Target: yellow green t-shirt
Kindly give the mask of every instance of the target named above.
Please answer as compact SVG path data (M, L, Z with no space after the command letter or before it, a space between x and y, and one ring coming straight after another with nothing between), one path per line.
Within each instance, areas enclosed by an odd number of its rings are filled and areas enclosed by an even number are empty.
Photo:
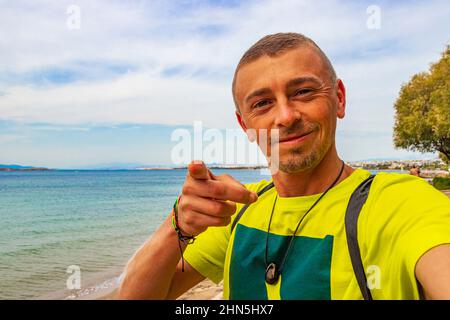
M203 275L217 283L224 280L224 299L363 299L353 270L348 249L344 221L346 209L351 195L358 185L371 174L367 170L357 169L352 174L329 191L303 220L296 234L279 281L272 286L265 283L265 254L268 223L276 195L276 189L272 188L259 197L257 202L249 206L230 235L231 224L225 227L211 227L197 237L196 241L187 247L184 256L187 262ZM358 223L358 241L367 278L374 299L420 299L415 274L415 265L423 253L440 244L450 243L450 200L422 179L404 174L378 173L373 181L368 198L361 211ZM280 265L283 254L300 219L321 194L311 196L291 197L278 197L270 226L268 262L274 261ZM272 182L263 180L257 183L245 185L248 189L257 192ZM243 205L237 205L237 214Z

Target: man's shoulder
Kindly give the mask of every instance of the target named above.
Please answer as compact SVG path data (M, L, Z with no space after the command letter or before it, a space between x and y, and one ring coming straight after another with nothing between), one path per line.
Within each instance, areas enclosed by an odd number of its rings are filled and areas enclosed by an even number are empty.
M412 190L421 189L419 190L437 191L424 179L416 176L403 173L389 172L378 172L374 180L374 185L377 189L382 190L390 188L403 190L406 189Z
M448 198L442 193L429 184L425 179L411 175L399 173L391 173L381 172L376 175L371 188L371 195L379 200L385 200L391 202L399 202L407 200L413 202L427 200L448 201Z
M442 224L448 224L450 217L450 201L445 194L436 189L432 186L424 179L406 174L396 173L378 173L373 181L366 204L362 210L361 218L364 231L360 233L365 235L367 246L379 241L396 241L400 238L410 237L409 235L414 234L418 239L424 235L427 236ZM407 248L407 243L403 243L403 248Z

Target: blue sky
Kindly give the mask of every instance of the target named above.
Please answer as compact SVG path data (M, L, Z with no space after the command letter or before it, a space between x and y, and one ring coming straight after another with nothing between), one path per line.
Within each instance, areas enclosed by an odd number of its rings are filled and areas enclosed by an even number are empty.
M237 128L230 88L234 67L245 50L262 36L270 33L292 31L304 33L314 39L329 56L339 76L346 83L348 99L346 118L338 122L337 142L340 155L346 160L358 160L372 158L429 158L434 156L395 150L392 144L393 106L401 85L415 73L426 70L431 62L438 60L446 44L450 43L450 5L448 1L261 1L57 1L0 1L0 119L0 163L7 163L66 168L86 167L112 163L171 164L170 152L174 145L170 138L174 129L192 126L194 121L202 120L205 127L222 129ZM66 22L73 16L66 12L71 4L80 8L80 29L69 29ZM366 11L373 4L380 9L380 29L366 27L371 14Z

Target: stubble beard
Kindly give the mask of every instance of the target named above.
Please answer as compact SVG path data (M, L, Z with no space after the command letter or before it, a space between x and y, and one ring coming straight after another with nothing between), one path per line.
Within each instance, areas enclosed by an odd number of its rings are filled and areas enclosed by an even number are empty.
M304 147L302 146L288 151L290 152L284 156L280 157L279 163L279 167L280 171L287 173L296 173L301 172L312 169L318 165L322 160L325 155L328 146L320 144L317 138L310 147Z

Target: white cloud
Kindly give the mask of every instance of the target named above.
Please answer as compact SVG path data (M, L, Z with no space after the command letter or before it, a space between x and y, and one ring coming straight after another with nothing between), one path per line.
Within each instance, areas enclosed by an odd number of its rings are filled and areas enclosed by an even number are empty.
M23 123L35 122L72 125L81 123L102 124L137 123L191 124L195 120L209 119L208 126L220 127L233 121L233 102L226 87L219 84L180 78L160 78L147 74L132 74L121 77L114 81L106 81L94 84L84 83L49 88L17 87L10 88L8 94L0 99L0 107L3 117Z
M427 68L428 63L436 59L448 40L450 5L445 1L381 4L381 30L366 29L367 4L336 1L273 1L248 2L234 7L178 7L178 1L121 2L117 1L76 1L81 10L81 30L70 30L66 27L67 7L74 1L2 2L0 14L0 57L2 62L0 72L20 74L55 68L63 69L74 67L80 62L95 62L107 66L116 63L130 66L132 71L111 77L89 79L89 69L84 68L79 82L44 86L28 82L11 84L6 79L0 85L0 119L33 123L38 122L57 124L139 123L192 124L194 120L203 120L206 126L223 128L236 126L230 92L231 74L240 56L252 43L265 34L283 31L295 31L305 33L317 41L330 56L347 86L349 99L347 118L339 125L342 130L377 130L387 132L391 130L393 119L393 103L401 84L413 74ZM180 72L169 77L163 76L163 71L173 67L180 67Z

